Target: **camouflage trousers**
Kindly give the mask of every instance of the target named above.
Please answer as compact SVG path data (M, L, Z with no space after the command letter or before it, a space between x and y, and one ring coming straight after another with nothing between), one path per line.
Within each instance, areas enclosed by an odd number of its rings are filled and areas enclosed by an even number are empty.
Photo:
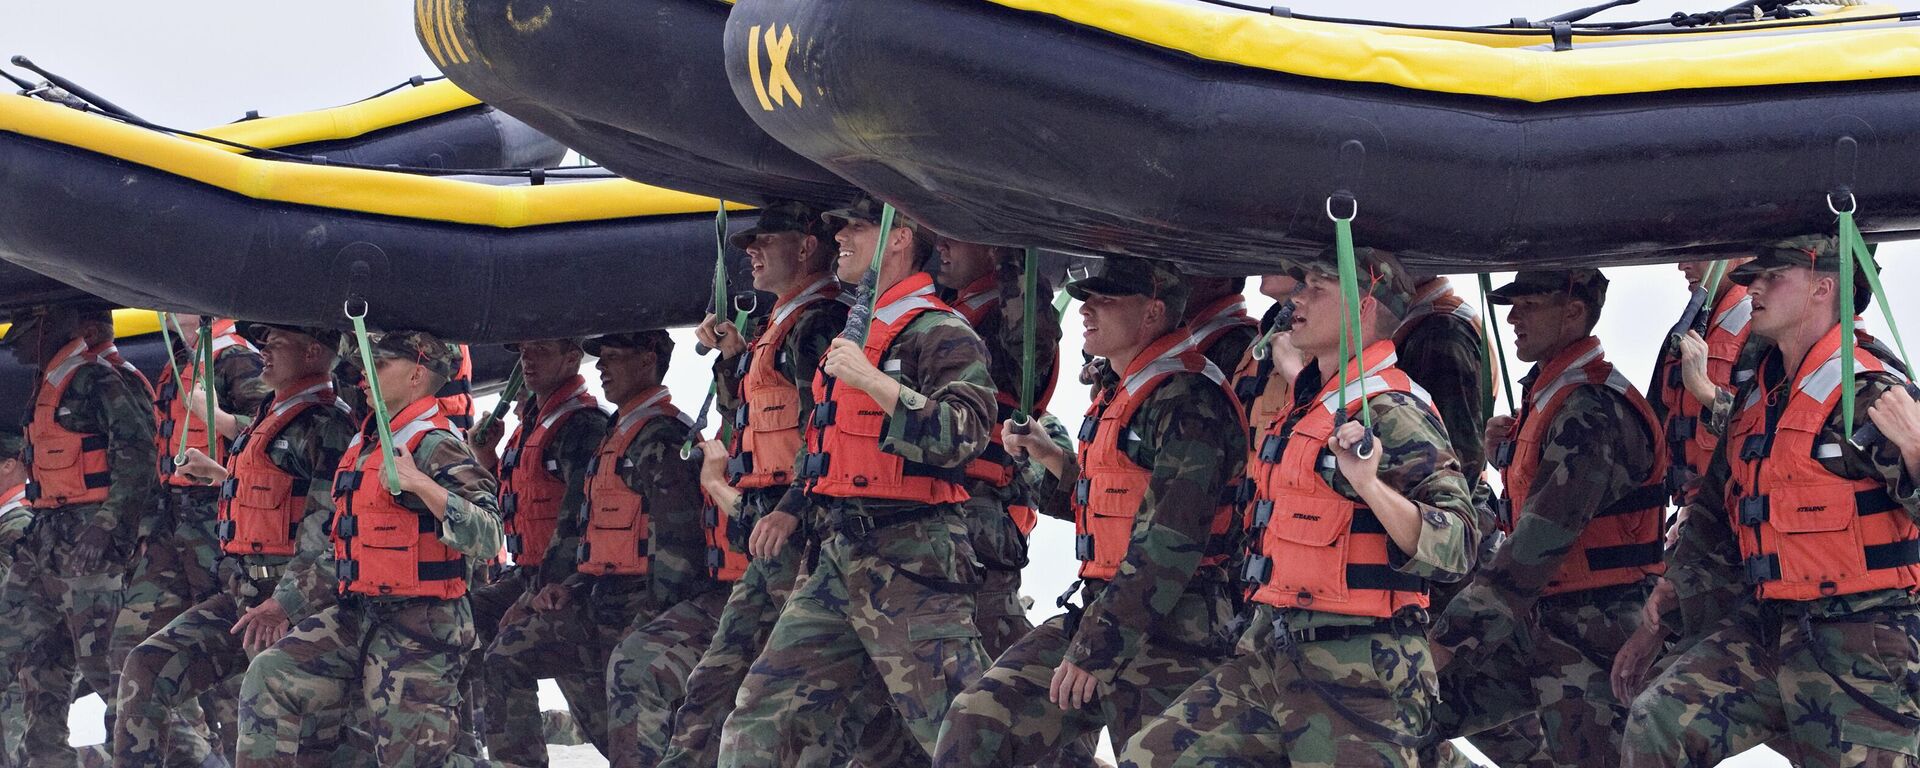
M1034 629L1021 598L1021 573L1017 570L1005 570L991 567L984 571L981 589L976 596L975 623L980 630L982 648L988 660L996 659Z
M687 679L685 699L673 717L673 734L668 749L658 764L662 768L714 768L719 758L719 738L722 725L732 712L736 696L754 659L759 655L793 587L808 545L802 541L790 541L776 557L753 558L730 592L710 644Z
M1289 640L1297 656L1277 640L1275 608L1260 606L1231 657L1179 696L1165 712L1147 722L1120 753L1122 768L1193 766L1232 768L1285 765L1301 768L1321 766L1415 766L1417 740L1431 731L1430 715L1437 684L1424 631L1417 627L1352 630L1355 634Z
M975 623L981 632L981 643L989 660L996 658L1033 627L1020 600L1021 571L1028 563L1028 540L1008 516L1006 503L997 497L1005 492L983 482L970 483L971 498L963 504L975 553L986 569L981 588L976 597Z
M165 728L170 712L189 702L223 696L247 669L250 659L240 636L230 631L240 616L270 595L277 581L268 577L255 582L237 574L231 587L203 601L180 615L133 650L123 666L116 708L118 714L112 748L116 767L160 765L171 746L171 732ZM183 746L199 749L208 748L203 742Z
M787 601L760 657L754 662L723 730L720 765L735 768L821 764L826 747L843 737L843 720L854 714L863 699L886 700L924 756L932 752L940 723L952 701L983 671L985 661L974 622L973 594L981 578L965 523L957 509L949 508L857 533L836 533L822 542L817 566ZM890 726L866 724L863 746ZM878 712L876 720L894 720Z
M619 642L606 665L606 700L608 704L609 757L613 768L655 767L665 752L673 731L674 714L684 700L688 678L710 645L730 592L716 588L675 604L651 617L641 617Z
M473 617L477 640L476 648L470 655L460 681L461 696L460 719L464 751L477 754L498 725L494 720L493 713L507 706L504 702L494 706L488 699L484 674L484 655L495 639L499 626L509 610L519 601L530 596L528 572L513 566L502 570L486 583L470 586L468 601ZM524 695L537 706L537 691L528 690Z
M1470 656L1456 656L1440 674L1440 701L1433 710L1436 734L1442 738L1466 737L1478 747L1478 734L1536 713L1548 765L1608 767L1618 764L1619 738L1626 721L1627 705L1614 699L1610 679L1613 658L1639 625L1648 589L1636 584L1540 598L1528 626L1514 633L1512 641L1486 646Z
M1920 766L1920 608L1872 610L1844 617L1807 620L1792 607L1768 602L1761 606L1749 604L1732 613L1678 657L1634 700L1622 744L1622 763L1627 766L1710 766L1765 742L1774 745L1798 766Z
M1066 711L1048 700L1050 682L1073 640L1075 614L1054 616L1018 640L998 658L992 667L957 699L942 725L933 764L946 768L969 766L1091 765L1091 740L1106 726L1116 749L1141 726L1143 719L1156 715L1219 661L1215 629L1231 622L1232 608L1225 591L1213 585L1199 585L1183 594L1168 618L1165 630L1151 633L1137 656L1120 666L1111 685L1102 686L1090 706ZM1097 582L1087 585L1086 600L1105 587Z
M525 593L507 612L485 654L483 670L486 688L489 757L498 764L517 766L547 766L546 734L536 692L540 679L554 679L566 699L574 721L584 735L603 755L611 754L607 726L606 669L614 648L638 616L653 613L644 579L601 578L593 591L576 596L565 608L544 612L532 608L532 593ZM632 582L626 589L617 590L599 588L618 581Z
M204 487L170 487L164 490L162 518L169 523L146 537L148 541L166 540L177 553L167 573L157 575L175 580L183 605L191 605L220 591L221 585L217 576L219 562L223 556L221 543L216 532L219 493L217 489Z
M38 644L20 657L8 657L11 663L0 666L6 685L0 692L0 768L23 768L28 765L67 768L74 766L76 757L71 747L67 717L78 677L70 639L64 631L45 632Z
M335 744L341 723L350 711L366 712L374 764L384 768L482 765L474 756L455 753L460 673L476 640L468 601L419 598L386 600L350 597L299 622L285 638L257 656L247 670L241 694L237 767L326 765L332 749L302 749L302 745Z

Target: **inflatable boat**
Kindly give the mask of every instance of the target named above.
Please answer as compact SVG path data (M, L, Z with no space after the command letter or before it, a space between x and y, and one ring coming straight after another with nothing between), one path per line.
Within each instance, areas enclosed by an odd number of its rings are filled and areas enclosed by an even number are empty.
M1317 251L1332 239L1331 215L1350 216L1359 242L1394 249L1428 269L1470 271L1549 265L1672 261L1684 253L1833 228L1832 206L1857 206L1862 227L1877 241L1920 236L1920 15L1876 7L1758 5L1786 18L1693 27L1553 24L1469 29L1299 18L1268 4L1219 0L738 0L727 22L724 60L736 99L762 128L782 143L947 234L973 240L1174 259L1243 272L1270 269L1284 256Z
M446 177L259 158L23 96L0 96L0 195L0 257L119 304L269 321L344 327L343 303L363 298L370 323L384 328L419 328L464 342L485 343L691 324L704 314L715 261L715 200L567 170L502 177ZM751 226L751 213L733 216L736 227Z
M488 103L514 115L623 176L646 183L733 200L794 199L839 205L856 194L845 182L766 135L733 99L722 59L722 37L730 5L720 0L577 0L565 3L528 3L509 0L415 0L416 32L425 51L449 78Z

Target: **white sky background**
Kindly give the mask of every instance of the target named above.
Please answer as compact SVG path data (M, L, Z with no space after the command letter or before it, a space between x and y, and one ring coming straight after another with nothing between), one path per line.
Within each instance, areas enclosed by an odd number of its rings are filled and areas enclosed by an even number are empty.
M326 2L203 0L189 4L93 0L0 0L0 55L24 54L150 120L193 130L230 121L253 109L269 115L316 109L357 100L418 74L437 74L412 35L411 3L394 0L333 0ZM1684 284L1671 266L1608 269L1613 291L1598 330L1616 363L1636 382L1645 382L1660 338L1684 301ZM1301 13L1437 23L1486 24L1516 16L1547 17L1582 4L1531 0L1478 0L1474 2L1297 0L1289 5ZM1052 614L1051 601L1074 577L1070 526L1044 518L1032 544L1036 562L1027 570L1027 593L1036 599L1035 621ZM683 409L696 408L707 386L706 360L693 356L691 334L681 330L675 371L668 381ZM1881 251L1900 320L1909 328L1920 328L1920 319L1912 310L1920 291L1902 269L1917 247L1899 243ZM1067 377L1053 406L1076 426L1088 396ZM1653 18L1684 7L1650 2L1606 12L1604 19ZM98 709L80 706L74 724L77 743L100 741ZM1079 322L1070 316L1061 353L1070 366L1079 359ZM1728 765L1785 765L1777 756L1748 756ZM1724 5L1701 1L1685 10L1706 10ZM1884 330L1876 310L1869 317L1870 327ZM1508 361L1516 376L1527 369L1521 362ZM1255 296L1256 314L1268 303Z

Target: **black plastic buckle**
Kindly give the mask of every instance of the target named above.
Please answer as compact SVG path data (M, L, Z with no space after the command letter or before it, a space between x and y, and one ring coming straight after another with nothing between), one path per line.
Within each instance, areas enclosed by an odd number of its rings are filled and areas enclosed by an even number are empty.
M359 567L357 561L349 559L336 561L335 574L338 581L342 583L350 583L359 580Z
M743 452L728 458L726 468L730 483L736 483L741 479L753 472L753 461L751 453Z
M501 457L499 463L501 474L509 473L518 466L521 455L520 449L516 447L508 449Z
M1079 441L1083 443L1091 442L1097 434L1099 422L1098 417L1090 417L1083 420L1077 435Z
M816 479L826 475L830 462L830 455L825 453L807 453L802 459L799 473L800 479L807 480Z
M357 491L360 487L363 475L360 470L338 472L335 479L334 487L337 495Z
M1281 458L1284 452L1286 439L1277 435L1268 435L1263 438L1258 455L1259 460L1265 463L1277 463Z
M1759 555L1747 559L1742 563L1747 585L1757 585L1769 581L1774 581L1780 578L1780 572L1777 558L1771 555Z
M516 533L506 535L505 540L505 545L507 552L517 557L523 552L524 546L524 541L522 535Z
M1265 584L1271 576L1273 568L1273 560L1267 556L1254 554L1248 557L1243 564L1241 578L1244 583L1255 584Z
M1510 467L1515 457L1516 449L1516 442L1512 440L1503 440L1495 446L1490 462L1495 468L1504 469Z
M720 515L717 506L709 504L703 508L702 525L708 529L714 529L718 528L720 520Z
M1758 434L1748 436L1743 442L1740 455L1743 461L1754 461L1764 459L1770 455L1773 438L1773 434Z
M1089 504L1091 479L1083 476L1077 479L1074 488L1074 504L1078 506L1084 507Z
M1274 508L1274 502L1269 499L1262 499L1254 503L1249 524L1249 528L1253 530L1260 530L1268 527Z
M1668 437L1670 443L1683 443L1694 439L1698 429L1698 419L1694 417L1679 416L1672 419L1669 424L1669 433Z
M1235 382L1234 391L1237 398L1243 404L1250 403L1263 393L1265 381L1264 377L1248 376L1239 379Z
M223 542L231 542L237 533L237 526L233 520L217 520L215 526L215 532L218 539Z
M587 563L591 562L591 546L590 542L584 540L577 546L576 555L576 560L580 563Z
M718 571L721 567L724 561L724 554L719 548L713 547L708 547L706 551L706 567L711 571Z
M734 427L736 430L745 428L748 425L750 416L750 404L744 402L735 408L734 421Z
M1254 500L1257 493L1257 484L1250 478L1244 478L1235 485L1236 491L1234 502L1236 506L1245 505Z
M1095 556L1094 539L1092 534L1077 534L1075 540L1075 548L1076 558L1081 561L1092 561Z
M511 519L516 515L518 507L518 494L513 492L509 492L501 495L499 499L499 510L500 514L503 519Z
M230 476L220 484L220 493L222 499L232 499L237 496L238 478Z
M830 400L824 403L817 404L814 408L811 424L815 429L823 429L834 424L837 416L837 402Z
M337 537L344 540L354 538L357 534L357 515L343 515L336 518L334 524L334 531Z
M40 484L36 481L29 480L26 484L24 498L29 501L38 500L41 496Z
M1767 522L1770 518L1770 501L1767 495L1741 497L1738 503L1737 514L1740 524L1746 526L1756 526Z

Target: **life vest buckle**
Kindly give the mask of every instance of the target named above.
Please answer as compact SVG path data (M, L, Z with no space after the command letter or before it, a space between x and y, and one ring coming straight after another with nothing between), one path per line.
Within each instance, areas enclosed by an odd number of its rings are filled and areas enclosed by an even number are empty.
M719 527L720 521L720 514L717 505L712 504L708 504L703 506L703 513L702 522L704 527L708 529L715 529Z
M1503 470L1510 467L1515 458L1516 448L1516 442L1512 440L1503 440L1495 446L1490 462L1495 467Z
M36 481L30 480L25 487L25 494L24 498L29 501L33 501L41 498L41 491L40 484ZM30 458L30 451L28 455Z
M336 561L336 579L343 584L349 584L359 580L359 565L356 560L348 559Z
M737 431L747 427L749 423L751 410L748 403L743 402L735 408L735 424L734 429Z
M711 546L706 549L706 567L712 572L718 572L724 561L724 553L720 548Z
M344 471L337 473L335 480L335 495L344 495L360 489L363 473L357 470L352 471Z
M503 454L500 459L499 466L502 474L506 474L517 468L520 458L520 449L516 447L510 449Z
M727 464L727 470L730 483L737 483L742 479L753 472L753 463L752 454L747 452L741 452L729 458Z
M799 477L804 480L810 480L825 476L830 462L830 455L825 453L808 453L803 456L799 471Z
M1697 433L1698 419L1694 417L1684 416L1676 416L1669 422L1668 439L1669 444L1680 444L1694 439Z
M1746 583L1750 585L1758 585L1765 582L1780 580L1781 572L1778 558L1773 555L1758 555L1744 560L1743 567Z
M517 512L518 504L518 494L513 492L502 493L499 499L499 510L501 518L505 521L512 520Z
M237 533L236 529L237 527L233 520L218 520L215 524L215 532L218 539L223 542L231 542Z
M1273 569L1273 562L1271 558L1263 555L1254 554L1249 556L1243 564L1241 579L1244 583L1259 585L1265 584L1271 576Z
M1270 464L1279 462L1284 453L1286 439L1278 435L1269 434L1264 437L1258 454L1259 461Z
M1745 526L1758 526L1770 520L1770 501L1767 495L1746 496L1739 500L1737 512L1739 522Z
M1261 499L1254 503L1249 526L1250 531L1257 531L1265 529L1269 524L1275 504L1271 499Z
M1770 454L1773 440L1773 434L1758 434L1748 436L1743 442L1741 450L1741 459L1745 461L1756 461L1767 458Z
M1078 440L1083 443L1091 442L1097 434L1099 421L1097 417L1092 417L1084 419L1078 432Z
M837 416L837 402L831 400L815 405L812 417L811 426L817 429L824 429L834 424Z
M517 557L523 552L524 546L524 541L522 535L514 532L513 534L507 534L505 538L505 546L508 553Z
M338 537L344 540L354 538L357 534L357 516L349 514L337 517L335 521L335 532Z
M1075 538L1075 550L1076 558L1081 561L1094 561L1095 554L1094 539L1092 534L1077 534Z
M1073 499L1076 506L1084 507L1089 504L1091 479L1083 476L1076 480Z

